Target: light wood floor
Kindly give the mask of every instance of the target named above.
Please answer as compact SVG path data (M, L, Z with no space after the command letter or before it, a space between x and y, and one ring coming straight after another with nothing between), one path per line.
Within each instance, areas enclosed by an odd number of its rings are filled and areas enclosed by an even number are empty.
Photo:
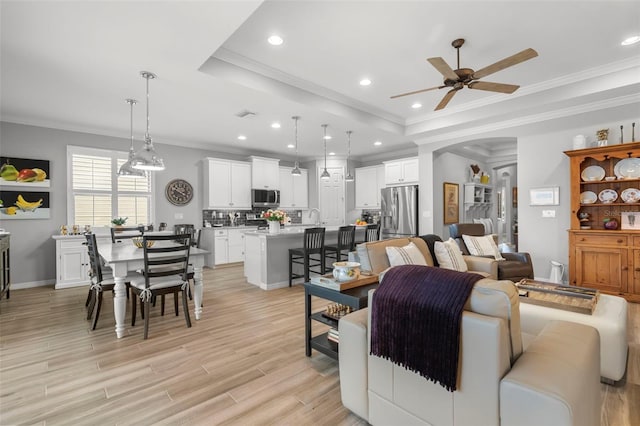
M169 302L166 317L159 317L159 308L153 309L149 340L142 340L142 322L127 329L125 338L115 339L112 301L107 296L97 331L90 331L85 316L84 302L87 290L83 288L60 290L41 288L13 291L11 299L0 301L0 424L80 425L141 424L227 424L357 425L366 423L341 406L337 362L315 351L310 359L304 356L304 292L301 286L266 292L246 283L240 266L205 271L204 318L187 330L182 315L175 317ZM640 305L630 305L630 360L626 379L616 386L601 385L604 404L602 425L640 425ZM320 308L324 301L314 300L314 308Z

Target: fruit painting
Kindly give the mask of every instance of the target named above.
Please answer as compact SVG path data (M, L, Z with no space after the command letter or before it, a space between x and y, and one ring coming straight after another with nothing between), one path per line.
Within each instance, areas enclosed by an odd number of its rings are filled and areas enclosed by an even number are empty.
M5 186L17 186L25 188L34 188L38 187L46 188L50 188L50 162L47 160L21 159L22 158L6 157L0 156L0 185Z
M11 191L0 190L0 220L25 219L49 219L50 215L49 192L43 192Z

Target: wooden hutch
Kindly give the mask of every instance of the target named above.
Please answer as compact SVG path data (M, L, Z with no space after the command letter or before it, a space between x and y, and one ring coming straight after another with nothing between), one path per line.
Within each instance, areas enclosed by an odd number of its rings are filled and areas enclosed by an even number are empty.
M605 293L623 296L629 301L640 302L640 200L636 200L633 196L640 188L640 161L640 142L622 144L567 151L564 152L570 158L571 218L571 227L569 231L569 280L572 285L595 288ZM626 228L632 221L638 229L622 229L622 212L638 213L631 219L626 219ZM618 221L617 229L605 229L605 218L612 218ZM627 160L619 165L624 159L639 159Z

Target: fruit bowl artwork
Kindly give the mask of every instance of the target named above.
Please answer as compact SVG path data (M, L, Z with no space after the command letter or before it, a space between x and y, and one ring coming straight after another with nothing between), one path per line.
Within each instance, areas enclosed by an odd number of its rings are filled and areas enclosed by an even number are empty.
M136 247L141 248L143 247L143 238L139 237L136 237L132 238L132 241ZM149 241L147 241L147 248L152 247L155 242L156 241L151 240Z
M34 211L42 205L43 201L43 199L38 199L40 200L34 202L30 202L25 200L22 195L18 195L17 200L15 204L19 209L25 212L32 212Z
M356 262L340 261L342 262L333 262L333 277L337 280L341 282L351 281L358 278L360 274L360 263Z

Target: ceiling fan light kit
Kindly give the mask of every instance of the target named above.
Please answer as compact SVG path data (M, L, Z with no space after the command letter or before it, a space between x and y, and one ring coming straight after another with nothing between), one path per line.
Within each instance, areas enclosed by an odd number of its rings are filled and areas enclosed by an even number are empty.
M414 91L391 96L392 99L444 88L451 88L449 90L435 108L436 111L445 108L457 91L462 90L465 86L470 89L481 90L501 93L510 94L516 91L520 86L511 84L478 81L479 79L538 56L538 53L533 49L529 48L492 64L477 71L470 68L460 68L460 46L461 48L466 40L460 38L453 41L452 46L457 50L457 69L453 70L442 57L427 58L427 61L439 72L443 75L444 79L443 85Z

